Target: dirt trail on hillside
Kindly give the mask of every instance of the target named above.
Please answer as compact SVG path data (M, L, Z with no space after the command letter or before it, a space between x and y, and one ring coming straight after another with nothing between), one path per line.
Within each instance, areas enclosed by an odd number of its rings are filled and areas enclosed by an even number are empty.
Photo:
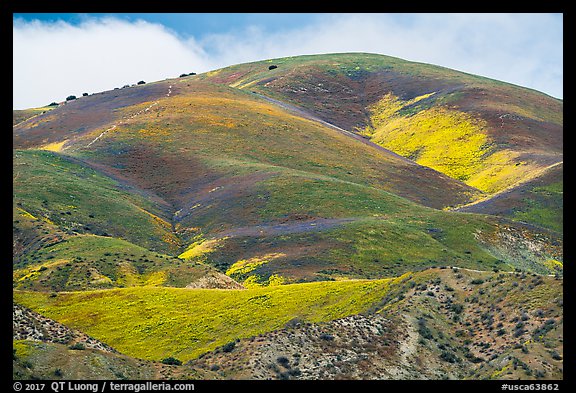
M358 218L339 218L333 219L321 218L311 219L311 220L263 225L259 225L236 228L224 231L216 234L211 237L213 239L219 239L227 237L246 237L269 236L298 233L320 231L332 228L342 224L358 220Z
M124 117L123 120L113 125L104 131L88 144L86 147L90 147L94 143L97 141L109 131L113 130L119 125L125 124L126 121L133 119L151 110L154 106L158 105L159 101L157 100L144 109L137 112L128 117ZM170 85L167 92L166 97L170 97L172 90L172 85Z
M410 165L418 165L417 163L409 159L391 151L353 132L344 129L326 121L309 112L302 108L296 106L258 93L252 92L255 95L275 105L306 119L314 121L333 129L368 146L392 156L393 156Z

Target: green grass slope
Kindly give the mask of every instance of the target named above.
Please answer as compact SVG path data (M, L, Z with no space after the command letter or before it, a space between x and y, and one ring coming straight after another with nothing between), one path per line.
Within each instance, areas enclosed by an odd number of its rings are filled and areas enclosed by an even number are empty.
M207 266L193 263L185 263L173 256L164 254L171 251L177 255L178 241L171 228L171 224L160 216L165 216L165 206L156 199L150 198L139 190L131 189L77 161L54 152L35 150L15 150L13 155L14 183L13 205L14 287L56 291L147 285L186 286L207 275L221 281L223 285L233 285L233 281Z
M57 106L47 106L43 107L33 108L21 110L13 110L13 127L36 116L41 115L55 108Z
M185 287L189 285L200 285L201 280L211 277L210 282L206 282L206 287L237 288L241 286L209 266L179 259L175 257L150 251L121 239L91 235L76 235L27 255L30 264L14 266L13 274L14 288L44 291L72 291L107 288L142 286L158 286Z
M14 351L12 365L12 375L15 380L41 380L64 381L76 380L80 381L93 380L157 380L180 379L213 379L219 377L212 372L202 370L196 373L191 368L187 368L184 373L176 366L165 365L159 362L154 362L137 359L121 354L105 352L93 349L72 349L68 346L55 343L24 340L14 340L13 345Z
M236 370L181 366L171 374L158 364L140 363L133 358L158 361L171 356L187 362L213 350L208 356L225 356L252 338L300 324L323 324L360 314L385 316L407 332L395 341L403 349L399 359L392 356L396 346L377 347L378 358L416 371L431 378L518 377L519 367L532 377L561 375L561 363L551 351L561 352L561 277L563 273L562 227L562 102L530 90L450 70L377 55L341 54L296 57L244 64L208 73L89 95L14 125L13 132L13 283L15 302L114 347L124 355L74 351L56 344L17 341L13 373L24 378L57 376L49 361L59 357L63 376L96 377L76 363L107 365L106 377L237 377ZM402 157L338 128L353 130L407 157ZM486 360L466 376L463 370L481 357ZM311 341L315 350L323 348L323 339ZM513 347L514 339L523 340L522 348ZM507 331L489 340L497 328ZM268 369L257 374L279 377ZM523 314L536 316L528 324ZM308 375L319 375L312 365Z
M55 298L44 292L14 291L14 298L16 302L65 325L84 332L127 355L150 360L159 360L172 356L184 361L189 360L238 338L247 337L279 328L296 317L306 321L315 322L334 319L364 311L380 300L386 292L391 280L351 281L294 284L244 290L215 290L144 287L81 292L59 293Z
M28 215L46 223L51 224L68 233L84 233L118 237L150 248L156 246L168 250L168 243L162 239L171 236L171 226L163 219L165 206L155 203L148 198L122 186L117 182L80 163L60 154L48 151L13 150L13 202L19 215Z
M80 329L131 357L158 360L170 356L190 363L177 370L179 376L225 379L291 379L380 378L384 375L392 379L562 379L563 280L522 273L496 273L454 268L435 268L388 280L367 280L296 284L236 291L208 290L187 290L171 288L131 288L101 291L61 293L54 297L44 293L15 291L15 301L68 326ZM16 342L16 358L22 359L57 350L29 342ZM67 359L97 355L105 365L111 360L98 353L68 353L61 347L59 364L66 363L65 372L72 367ZM141 361L132 359L124 363L126 367ZM31 366L37 363L45 364L37 358L30 361ZM80 373L83 367L75 366L74 371ZM147 375L130 374L137 379ZM142 373L149 371L145 362ZM280 362L282 356L289 360Z
M457 209L458 211L500 215L537 225L561 233L563 232L563 163L548 170L540 176L534 179L486 200L482 200Z

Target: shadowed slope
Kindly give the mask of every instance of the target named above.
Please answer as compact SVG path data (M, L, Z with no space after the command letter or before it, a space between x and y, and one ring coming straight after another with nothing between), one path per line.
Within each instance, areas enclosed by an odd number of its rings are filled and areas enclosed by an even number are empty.
M485 200L481 200L455 209L457 211L499 215L510 217L563 233L563 162L551 167L535 178L510 189L501 192Z

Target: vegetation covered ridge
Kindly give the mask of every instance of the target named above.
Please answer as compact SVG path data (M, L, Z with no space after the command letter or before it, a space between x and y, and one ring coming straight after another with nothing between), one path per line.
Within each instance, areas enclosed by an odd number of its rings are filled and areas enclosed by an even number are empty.
M562 102L537 91L506 83L437 66L406 61L388 56L362 53L349 53L290 57L236 65L204 74L200 78L251 91L302 107L319 117L347 130L357 130L373 141L393 151L492 194L531 177L534 172L562 160Z
M14 301L63 324L86 333L112 346L122 353L138 358L159 360L171 356L187 361L238 338L248 337L280 328L294 318L310 322L326 321L365 311L381 299L395 280L391 279L375 280L353 280L282 285L242 290L221 290L148 287L114 289L79 292L62 292L53 297L49 292L14 291Z

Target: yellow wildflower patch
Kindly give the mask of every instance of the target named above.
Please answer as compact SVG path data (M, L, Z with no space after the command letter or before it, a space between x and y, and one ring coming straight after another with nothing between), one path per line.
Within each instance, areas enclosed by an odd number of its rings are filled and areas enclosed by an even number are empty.
M67 138L66 140L60 142L56 142L45 145L40 148L41 150L45 150L49 151L58 152L62 151L63 146L68 142Z
M213 251L219 244L226 239L226 237L219 239L201 240L190 245L187 250L180 254L178 258L186 260L194 258Z
M557 260L553 259L549 259L544 262L544 265L552 271L561 270L563 270L563 263Z
M17 207L17 209L20 213L22 216L35 220L38 219L30 213L25 210L21 208Z
M411 109L410 105L429 97L434 93L423 95L407 101L403 101L389 92L379 102L369 107L374 128L367 127L363 133L371 137L373 141L401 155L409 158L422 165L427 166L478 189L491 194L501 191L528 177L532 177L531 173L538 169L535 165L518 162L518 153L508 149L496 150L493 142L486 132L488 125L484 120L475 118L468 114L446 106L434 106L424 109L418 108L416 112L410 115L401 114L402 110Z
M260 266L266 264L275 259L286 256L286 254L282 253L271 253L260 257L255 257L244 260L240 260L235 263L226 271L226 275L231 276L237 276L249 273L253 271Z

